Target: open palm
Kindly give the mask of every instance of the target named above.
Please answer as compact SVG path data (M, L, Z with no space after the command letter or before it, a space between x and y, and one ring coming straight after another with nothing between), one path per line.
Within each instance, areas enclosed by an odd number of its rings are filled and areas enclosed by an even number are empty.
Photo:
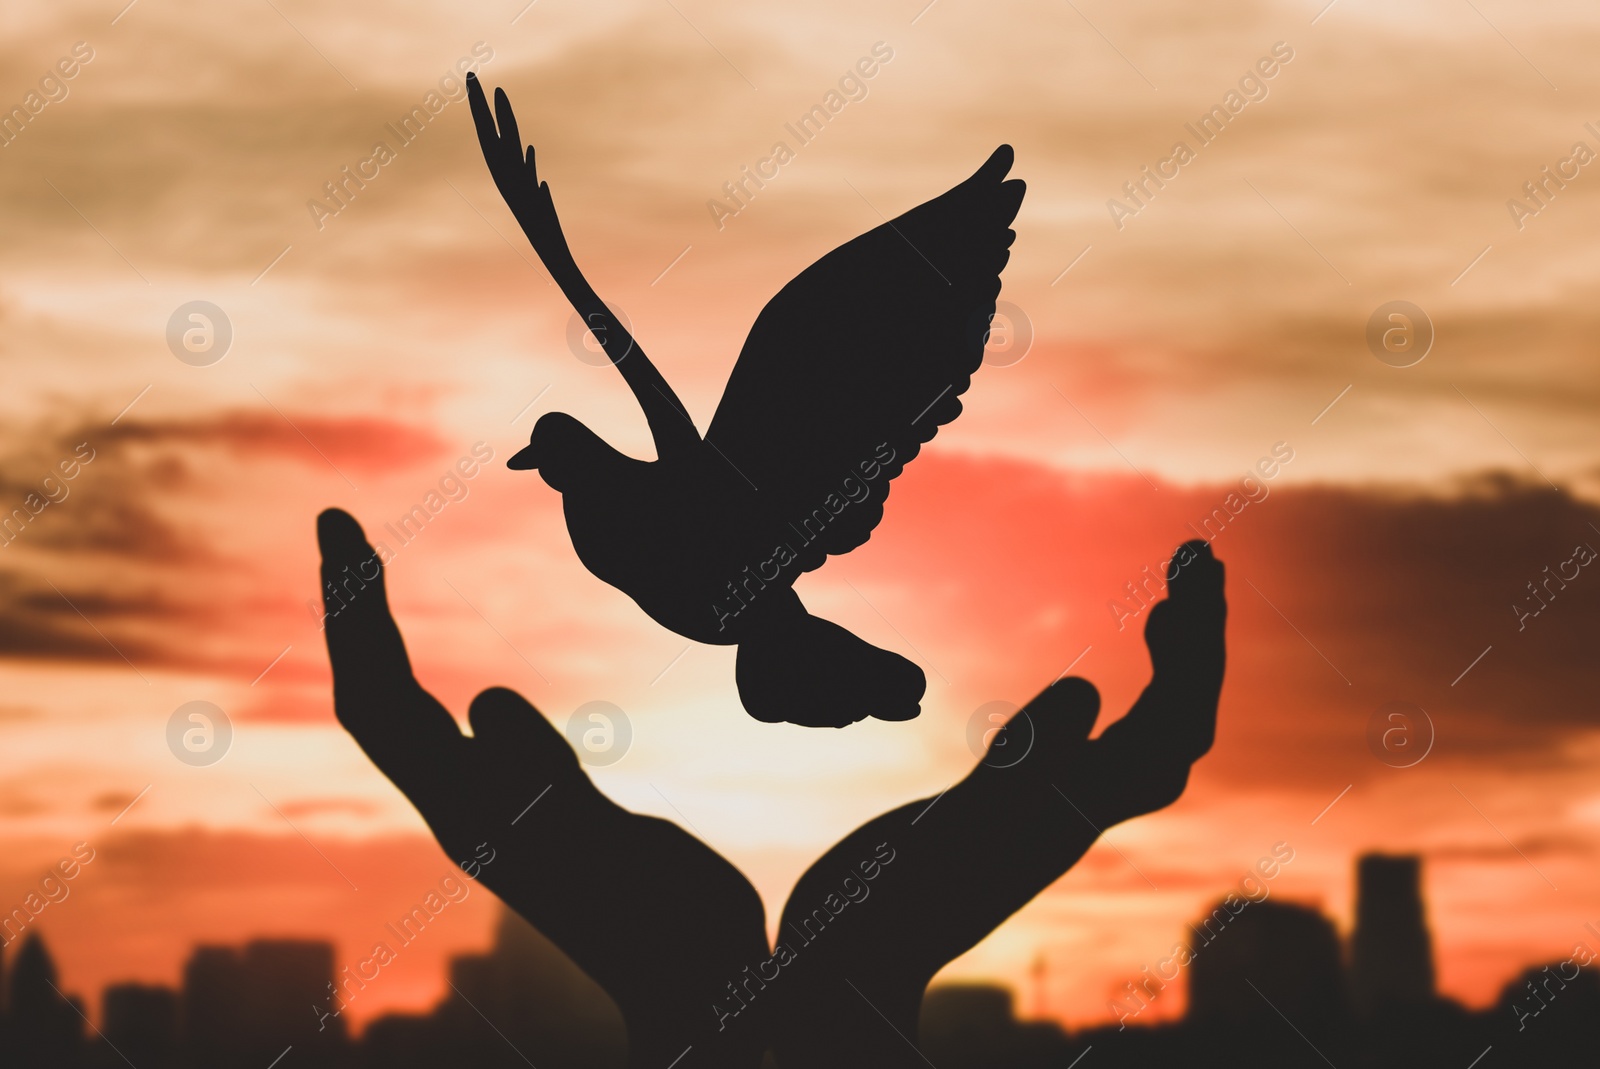
M712 849L670 821L628 812L605 797L589 782L567 740L534 707L512 691L495 687L478 694L468 711L473 736L464 736L452 715L417 682L388 605L383 569L356 521L342 511L328 510L318 519L325 597L332 588L325 628L333 672L336 716L374 762L412 801L450 857L470 857L485 843L495 852L479 879L593 977L618 1005L629 1029L630 1065L662 1067L683 1056L680 1066L754 1066L764 1046L754 1018L722 1032L709 1006L746 965L767 957L763 905L745 876Z

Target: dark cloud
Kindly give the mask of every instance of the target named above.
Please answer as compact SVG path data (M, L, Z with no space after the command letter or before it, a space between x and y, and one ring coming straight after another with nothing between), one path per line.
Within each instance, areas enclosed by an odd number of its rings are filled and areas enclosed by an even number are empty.
M242 593L225 608L219 605L213 591L250 570L234 548L211 539L207 510L239 493L253 480L270 482L283 464L325 472L330 464L359 475L388 475L445 454L443 439L409 424L371 417L282 416L273 412L240 411L195 419L122 420L115 426L83 424L15 436L11 453L0 460L0 499L9 509L0 554L0 648L11 657L209 668L252 676L260 670L251 651L234 656L201 639L240 609L251 610L256 596Z
M1030 465L929 455L897 483L873 541L833 567L901 593L873 600L946 675L974 694L1022 699L1090 646L1080 669L1109 695L1103 721L1121 713L1112 696L1142 687L1148 668L1138 637L1144 621L1126 587L1162 564L1176 544L1204 530L1230 571L1230 651L1222 740L1203 772L1238 782L1291 784L1315 767L1361 778L1391 771L1367 749L1366 722L1387 701L1411 701L1429 713L1438 733L1432 760L1493 760L1498 768L1546 768L1581 761L1565 744L1600 727L1592 702L1600 667L1591 653L1600 631L1600 560L1582 571L1543 613L1521 627L1512 606L1581 542L1600 549L1600 509L1546 486L1496 474L1432 490L1410 487L1291 486L1291 462L1261 500L1247 504L1239 484L1152 488L1137 478L1082 478Z
M111 791L96 795L90 802L91 808L99 812L106 812L114 814L122 812L138 798L138 794L134 792Z
M0 818L9 819L23 819L49 813L55 809L55 805L48 801L14 787L8 786L0 790Z
M379 473L403 468L443 453L449 446L433 431L397 421L365 416L333 417L295 413L288 415L266 410L240 410L202 419L149 422L131 420L120 423L102 436L111 447L124 446L132 453L137 446L169 447L181 450L184 456L193 457L196 452L225 451L232 460L260 461L281 458L313 465L326 460L362 473ZM149 473L158 478L169 474L156 467ZM169 465L180 458L165 456L161 459Z
M401 422L366 416L334 417L242 409L204 417L158 420L126 419L113 426L91 422L12 435L8 453L0 458L0 519L9 519L7 550L19 546L166 562L201 563L215 554L159 506L177 493L228 484L242 471L281 461L326 471L328 465L359 474L380 474L402 469L446 452L446 445L434 432Z

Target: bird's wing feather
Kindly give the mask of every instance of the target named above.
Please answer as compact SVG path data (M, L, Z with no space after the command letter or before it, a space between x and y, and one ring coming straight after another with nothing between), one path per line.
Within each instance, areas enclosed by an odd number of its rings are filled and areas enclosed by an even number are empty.
M1001 146L973 176L956 187L831 251L786 285L761 311L747 339L705 438L757 489L761 510L809 539L804 549L795 546L806 571L865 542L881 518L889 483L938 431L962 412L959 399L979 366L1014 232L1010 228L1026 189L1020 180L1004 180L1014 158L1010 146Z

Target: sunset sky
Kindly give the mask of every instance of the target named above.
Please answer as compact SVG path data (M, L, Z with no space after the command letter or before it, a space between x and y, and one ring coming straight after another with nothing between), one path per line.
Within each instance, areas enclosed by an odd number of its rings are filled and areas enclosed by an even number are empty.
M927 0L769 5L657 0L587 5L560 0L320 5L306 0L66 0L0 9L0 108L27 113L0 137L0 514L51 498L0 550L0 910L8 914L79 841L96 855L36 921L76 994L125 978L174 983L192 945L267 935L329 937L351 963L451 869L413 810L335 723L316 598L315 515L339 505L380 538L476 446L494 456L391 562L390 591L419 679L459 715L485 685L513 686L560 725L584 702L612 701L631 718L632 749L593 776L619 803L688 825L750 875L774 920L809 861L862 821L964 775L968 718L988 701L1023 702L1070 666L1100 686L1109 722L1148 679L1137 620L1122 629L1107 602L1192 532L1274 448L1292 455L1214 539L1229 572L1230 650L1217 744L1172 809L1116 828L1069 874L946 973L1016 984L1033 1014L1032 960L1047 961L1043 1011L1074 1027L1107 1020L1107 1000L1278 841L1296 849L1272 894L1321 905L1348 930L1354 857L1369 849L1422 852L1442 990L1481 1006L1522 966L1564 958L1600 915L1600 722L1596 718L1600 568L1584 565L1538 616L1517 617L1529 588L1600 539L1600 363L1594 359L1600 268L1600 9L1574 2L1317 0L1218 4ZM899 478L872 541L800 582L810 609L918 662L930 680L920 719L828 731L753 723L738 707L731 648L695 646L656 625L576 560L552 489L503 465L544 411L569 411L633 456L652 456L645 422L617 372L568 347L569 311L494 190L450 73L471 63L510 94L579 262L705 429L755 314L784 283L827 250L956 184L1006 142L1028 187L1001 296L1033 342L1023 357L999 344L952 423ZM487 946L496 904L477 886L350 1007L358 1021L438 999L448 956ZM1368 747L1369 720L1394 700L1422 707L1437 733L1420 764L1394 769ZM168 718L191 700L224 709L234 736L221 762L191 767L167 748ZM1396 368L1368 350L1368 318L1396 299L1425 311L1434 341L1421 362ZM197 299L222 308L233 337L221 361L196 367L168 348L168 318ZM723 190L782 143L794 157L740 205ZM809 144L785 129L833 92L846 102ZM339 206L323 187L367 166L381 140L393 156ZM1134 201L1125 192L1182 142L1193 156ZM410 144L387 127L434 94L442 106ZM1243 104L1209 144L1187 129L1233 94ZM845 78L878 47L872 78ZM1181 1011L1176 988L1150 1014Z

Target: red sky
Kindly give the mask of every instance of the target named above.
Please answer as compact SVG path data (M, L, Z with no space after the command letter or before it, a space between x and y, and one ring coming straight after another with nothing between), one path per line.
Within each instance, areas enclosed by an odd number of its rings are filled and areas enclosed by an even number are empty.
M1106 996L1166 952L1181 925L1280 840L1297 849L1273 893L1322 903L1347 925L1353 857L1370 848L1422 852L1444 990L1483 1003L1521 965L1562 955L1600 913L1592 856L1600 844L1600 742L1592 710L1600 580L1585 569L1522 631L1511 605L1582 542L1600 547L1593 304L1598 181L1584 169L1518 229L1505 202L1583 139L1598 24L1588 9L1450 5L1302 4L961 6L946 1L761 11L709 3L578 8L322 9L302 2L222 15L199 3L75 5L0 15L0 101L20 101L78 40L95 55L0 155L0 361L0 505L16 508L83 442L94 458L0 555L2 905L9 909L77 841L98 854L38 921L75 992L127 977L173 982L191 944L269 934L328 936L349 959L449 870L413 812L332 721L327 667L313 616L316 512L339 504L380 535L480 441L496 457L394 562L390 588L421 679L456 711L488 684L515 686L559 723L586 700L614 701L634 722L633 750L594 777L623 804L692 824L752 877L774 915L804 865L857 823L962 774L966 718L986 701L1023 701L1069 665L1101 686L1108 720L1128 706L1147 670L1135 627L1120 630L1106 602L1185 537L1278 442L1294 456L1214 541L1230 575L1230 661L1218 743L1173 809L1128 825L949 972L1023 984L1036 953L1049 962L1048 1010L1075 1025L1103 1018ZM502 467L542 411L567 410L634 455L650 455L643 422L614 371L578 360L564 342L568 316L482 170L463 105L453 104L320 231L305 205L481 41L494 52L482 75L512 93L580 261L705 427L746 329L767 296L828 248L955 183L1006 140L1029 187L1002 296L1025 313L1036 339L1022 362L980 371L961 416L897 482L873 540L801 584L811 609L919 662L931 680L921 719L825 733L754 724L737 709L729 650L687 645L581 569L543 482ZM856 101L720 231L705 204L881 40L895 50ZM1230 128L1118 230L1105 204L1281 40L1295 53ZM476 888L351 1013L430 1003L447 956L487 942L493 900ZM1376 360L1362 339L1372 310L1395 298L1421 304L1438 334L1422 363L1398 369ZM178 362L163 337L172 310L194 298L220 304L235 329L227 358L207 368ZM191 699L217 703L236 729L223 762L190 768L166 750L167 717ZM1368 720L1391 700L1425 708L1437 738L1422 764L1395 770L1368 750Z

